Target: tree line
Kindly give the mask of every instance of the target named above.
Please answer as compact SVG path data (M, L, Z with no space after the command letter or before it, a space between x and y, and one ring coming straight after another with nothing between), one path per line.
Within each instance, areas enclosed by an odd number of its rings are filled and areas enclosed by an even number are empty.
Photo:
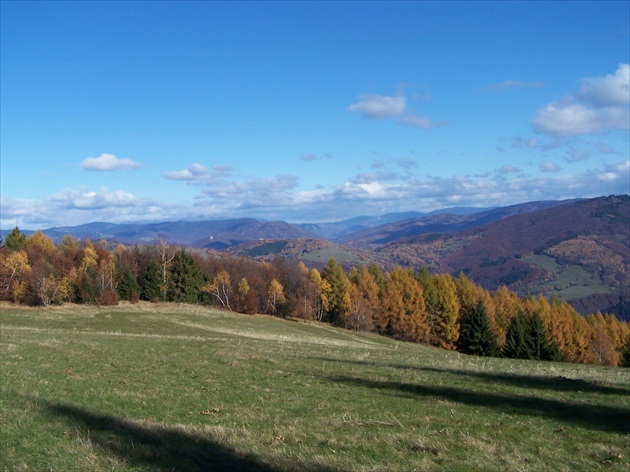
M431 274L425 266L415 269L397 267L385 273L375 264L352 267L348 272L332 257L321 270L278 257L267 263L211 252L191 251L163 241L153 245L126 247L120 244L112 248L104 241L81 241L67 234L58 245L39 231L27 237L16 227L5 239L0 250L0 300L42 306L66 303L114 305L123 300L134 303L140 300L204 304L246 314L265 313L277 316L316 320L353 330L371 332L401 340L422 343L476 355L614 365L630 365L630 326L613 315L600 313L582 316L565 301L555 297L550 300L542 296L520 297L503 286L491 293L468 279L465 275Z

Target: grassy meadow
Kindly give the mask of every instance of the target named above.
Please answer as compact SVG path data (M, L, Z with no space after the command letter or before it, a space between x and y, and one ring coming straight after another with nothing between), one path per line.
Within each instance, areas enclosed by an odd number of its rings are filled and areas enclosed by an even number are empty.
M415 471L557 471L630 470L630 370L608 367L473 357L316 324L229 313L198 306L141 303L106 307L64 306L40 310L0 305L0 470L107 471Z

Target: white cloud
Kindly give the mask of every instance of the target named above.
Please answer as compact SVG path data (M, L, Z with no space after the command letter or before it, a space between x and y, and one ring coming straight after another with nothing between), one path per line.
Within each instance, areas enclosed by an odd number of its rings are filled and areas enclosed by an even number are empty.
M614 75L582 79L582 85L578 91L561 100L552 102L536 111L532 124L536 131L550 134L557 137L565 137L586 134L598 134L614 130L630 130L630 115L628 107L630 100L629 82L630 78L630 66L622 63Z
M628 130L630 126L629 122L630 116L627 109L619 107L591 108L578 104L567 104L559 102L554 102L538 110L532 124L536 131L544 132L561 137L585 134L596 134L611 130Z
M99 209L111 207L123 207L137 205L138 199L132 194L123 190L118 190L111 193L107 187L103 187L98 191L93 191L85 188L77 189L68 189L60 192L50 197L50 201L54 202L63 208L74 209Z
M579 90L576 94L577 97L591 102L596 106L626 105L630 103L630 64L620 64L615 74L611 74L601 77L585 78L581 80L582 84Z
M128 158L119 158L112 154L105 153L98 157L88 157L82 161L82 167L87 170L94 171L106 171L129 170L137 169L141 165Z
M391 97L374 94L359 95L360 102L347 106L347 110L352 113L359 113L369 118L376 119L381 119L394 116L400 116L407 110L406 99L402 96Z
M430 129L436 126L442 126L446 123L436 123L428 117L421 116L414 114L409 114L399 118L397 121L400 124L409 125L416 128L421 129Z
M209 175L209 168L197 163L193 163L187 170L173 171L168 171L163 173L164 177L169 180L181 180L183 181L200 180L207 178Z
M374 94L368 94L359 96L359 102L349 105L346 110L352 113L358 113L370 119L381 119L397 117L396 123L400 125L412 126L418 129L431 129L437 126L445 126L448 122L436 122L430 118L418 114L409 110L405 96L401 93L393 97Z

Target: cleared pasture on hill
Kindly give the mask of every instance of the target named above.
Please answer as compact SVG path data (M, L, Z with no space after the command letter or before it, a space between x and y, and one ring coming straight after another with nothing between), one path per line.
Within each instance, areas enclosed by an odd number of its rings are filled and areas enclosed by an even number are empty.
M630 371L618 368L469 357L455 353L332 328L326 325L291 322L263 316L238 315L195 306L142 304L102 308L70 306L34 310L1 306L0 467L4 470L89 470L145 471L259 470L264 471L519 470L628 470L630 459Z

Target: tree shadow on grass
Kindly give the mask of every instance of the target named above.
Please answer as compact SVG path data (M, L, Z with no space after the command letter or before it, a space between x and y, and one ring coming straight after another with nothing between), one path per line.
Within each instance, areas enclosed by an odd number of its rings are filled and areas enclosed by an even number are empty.
M179 429L157 424L147 424L121 419L114 416L95 413L83 408L61 404L44 402L43 407L50 413L78 426L86 429L90 442L105 450L113 453L126 463L136 467L144 467L154 471L184 471L188 472L229 471L243 472L248 471L271 472L276 470L250 454L242 454L205 436L192 434Z
M630 388L621 387L606 385L605 383L561 376L549 377L551 376L526 375L522 374L470 371L463 370L408 366L402 366L392 365L391 367L402 369L409 369L444 374L444 373L467 377L472 377L493 382L497 382L523 388L531 388L567 392L577 392L601 394L624 395L630 395Z
M404 370L417 371L477 378L483 381L496 382L522 388L546 390L565 392L575 392L618 395L630 396L630 388L606 385L605 383L561 376L552 377L548 376L518 374L514 373L485 372L470 370L460 370L456 369L427 367L408 365L386 364L375 362L336 359L328 358L316 358L322 361L355 364Z
M409 395L440 398L459 403L498 410L507 414L516 414L549 418L589 429L624 434L630 434L630 409L597 405L581 404L529 396L508 396L442 386L431 386L406 383L375 380L345 376L329 377L333 381L365 387L386 390L392 390L403 395Z

